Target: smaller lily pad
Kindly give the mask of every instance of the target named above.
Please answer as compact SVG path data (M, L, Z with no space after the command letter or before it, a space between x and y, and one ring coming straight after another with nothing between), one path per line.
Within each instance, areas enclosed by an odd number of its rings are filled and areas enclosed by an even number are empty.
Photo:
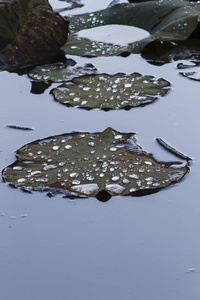
M60 82L69 81L73 79L75 77L88 74L92 74L96 73L97 69L91 64L86 64L82 66L81 65L77 65L75 61L71 59L69 59L64 63L58 63L49 65L39 66L38 66L32 70L28 73L29 77L35 80L47 82Z
M112 76L107 74L89 75L74 78L72 82L66 83L52 90L52 93L56 101L57 101L68 106L73 106L88 109L98 108L103 110L120 109L128 109L150 103L154 101L168 92L170 88L170 83L162 78L157 79L152 76L146 75L145 76L138 73L133 73L129 76L122 73L119 73Z
M29 192L34 191L48 191L52 195L57 192L62 193L69 197L95 197L102 201L107 201L111 196L126 195L140 196L157 191L181 180L189 171L187 164L183 164L172 162L157 162L154 157L143 150L137 143L133 133L123 133L116 131L111 128L107 128L106 130L100 133L76 132L51 137L33 142L24 146L17 151L17 160L2 171L3 180L13 186Z

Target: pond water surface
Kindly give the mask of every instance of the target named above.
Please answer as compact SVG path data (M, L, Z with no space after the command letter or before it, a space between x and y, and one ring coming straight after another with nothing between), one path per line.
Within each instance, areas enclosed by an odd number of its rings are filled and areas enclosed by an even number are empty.
M135 132L139 144L147 151L153 153L158 160L169 161L178 159L159 146L155 139L159 136L193 159L190 173L178 184L154 194L143 197L114 197L104 204L94 198L68 200L58 195L49 199L44 193L35 192L28 194L12 188L0 181L0 235L1 239L0 254L0 299L5 300L117 300L196 300L200 299L200 200L199 196L200 162L199 150L200 142L200 104L199 93L200 83L182 77L176 68L177 61L160 67L151 65L138 55L131 55L127 58L117 57L88 59L69 56L81 63L92 62L99 72L113 74L117 72L150 74L156 77L162 77L171 82L173 88L166 96L147 106L126 111L121 110L106 112L97 110L87 111L76 108L68 108L54 101L49 91L59 84L54 84L41 95L31 94L31 81L26 75L20 76L6 72L0 72L1 91L0 104L0 170L15 161L15 151L26 143L53 135L77 131L99 132L110 126L121 132ZM99 1L86 0L84 7L70 12L74 14L104 8L109 4L109 0ZM5 125L19 125L33 128L32 132L9 128ZM51 4L57 9L63 2L52 0Z

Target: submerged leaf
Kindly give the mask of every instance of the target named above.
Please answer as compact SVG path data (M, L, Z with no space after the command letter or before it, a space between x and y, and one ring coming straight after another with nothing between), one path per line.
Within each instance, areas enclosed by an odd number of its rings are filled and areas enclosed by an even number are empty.
M195 67L200 66L200 61L198 60L199 61L191 60L189 64L187 61L187 64L183 63L181 63L177 64L177 68L180 69L187 69Z
M75 77L88 74L92 74L96 73L97 69L91 64L86 64L82 66L81 65L77 65L75 61L71 59L69 59L64 63L58 63L50 65L40 66L38 66L32 70L28 73L29 77L39 81L58 82L69 81L73 79Z
M7 3L0 4L0 70L7 70L12 71L24 67L39 64L52 62L59 56L65 53L59 48L64 45L67 40L69 22L65 20L59 15L54 13L47 0L12 0Z
M190 63L184 64L186 63L179 63L177 66L178 69L191 69L197 67L199 67L200 65L200 58L198 57L199 58L195 60L191 60ZM198 70L199 71L187 72L179 72L179 74L181 74L183 76L193 80L200 81L200 71Z
M145 47L150 44L158 43L159 47L159 51L163 52L162 43L159 42L180 42L189 39L197 40L199 35L199 25L200 4L191 2L186 0L176 0L172 1L164 0L162 1L135 1L140 3L128 4L124 3L111 6L103 10L86 14L66 17L70 22L71 34L70 38L71 42L63 47L67 54L68 53L78 55L88 55L88 52L93 51L92 55L116 55L125 50L117 46L118 44L118 39L114 44L116 45L100 44L79 38L77 34L80 30L87 29L110 24L117 24L133 26L143 29L149 32L150 36L135 42L133 35L133 41L125 49L131 53L141 53ZM148 56L155 55L153 48L148 49ZM171 59L166 54L165 58L168 60ZM104 52L104 48L110 49ZM101 49L97 52L95 48ZM81 45L82 42L85 45Z
M192 60L196 59L195 60L199 59L200 55L200 40L189 39L185 41L168 42L156 41L149 44L143 49L142 53L142 57L149 61L150 63L155 64L160 63L160 65L167 63L173 60L176 61L182 59L187 60L191 59Z
M80 8L84 6L84 4L82 4L80 0L59 0L65 2L72 4L71 5L63 8L57 9L54 11L58 12L62 12L67 10L71 10L76 8Z
M200 81L200 71L195 71L197 72L193 71L195 72L180 72L181 76L182 74L183 76L196 81Z
M113 76L106 74L95 75L78 77L73 79L71 83L65 83L59 87L52 90L55 100L68 106L74 106L87 109L96 108L105 110L116 109L129 109L133 107L144 105L152 102L161 96L165 95L170 88L170 83L163 79L156 79L152 76L144 76L138 73L134 73L128 76L122 73L118 73Z
M2 173L4 181L15 187L28 191L37 190L42 191L61 192L68 196L81 197L96 197L102 201L108 200L111 196L122 195L142 195L151 193L159 190L181 180L189 170L188 166L173 162L163 163L156 161L152 155L144 151L136 142L134 134L130 133L125 134L116 131L111 128L108 128L101 133L78 132L51 137L33 142L24 146L17 151L17 160L11 165L5 168Z

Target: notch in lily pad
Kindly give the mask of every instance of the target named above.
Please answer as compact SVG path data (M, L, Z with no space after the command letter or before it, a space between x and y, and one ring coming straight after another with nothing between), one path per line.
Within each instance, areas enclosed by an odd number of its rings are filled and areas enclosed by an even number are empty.
M112 76L104 73L105 74L89 75L74 78L72 82L66 83L52 90L55 100L67 106L70 106L88 109L101 109L107 111L113 109L124 109L128 110L131 108L148 104L165 95L170 89L170 83L162 78L156 79L155 77L148 75L142 75L139 73L134 73L127 75L123 73L119 73Z
M106 130L100 133L78 132L74 132L35 141L20 148L16 153L17 160L2 171L3 180L12 186L29 192L36 191L44 191L48 192L52 195L56 193L61 193L68 197L95 197L101 201L105 202L112 196L124 195L140 196L156 192L162 189L180 181L189 171L188 163L182 164L179 162L159 162L150 154L145 151L136 143L135 133L122 133L108 127Z

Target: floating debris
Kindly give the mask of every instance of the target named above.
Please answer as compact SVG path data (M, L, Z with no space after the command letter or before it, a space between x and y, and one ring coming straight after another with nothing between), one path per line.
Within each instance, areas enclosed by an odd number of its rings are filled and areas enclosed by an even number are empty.
M20 215L20 218L25 218L29 215L25 214Z
M17 125L7 125L5 126L13 129L26 130L34 130L34 129L30 127L26 127Z
M157 142L167 150L175 155L180 158L188 161L192 161L192 158L189 157L185 155L176 149L171 146L162 139L160 138L155 139L157 140Z
M188 273L192 273L196 272L196 269L194 268L190 268L185 272Z
M189 79L195 80L196 81L200 81L200 71L195 71L197 72L193 71L195 72L180 72L181 75L188 78Z

